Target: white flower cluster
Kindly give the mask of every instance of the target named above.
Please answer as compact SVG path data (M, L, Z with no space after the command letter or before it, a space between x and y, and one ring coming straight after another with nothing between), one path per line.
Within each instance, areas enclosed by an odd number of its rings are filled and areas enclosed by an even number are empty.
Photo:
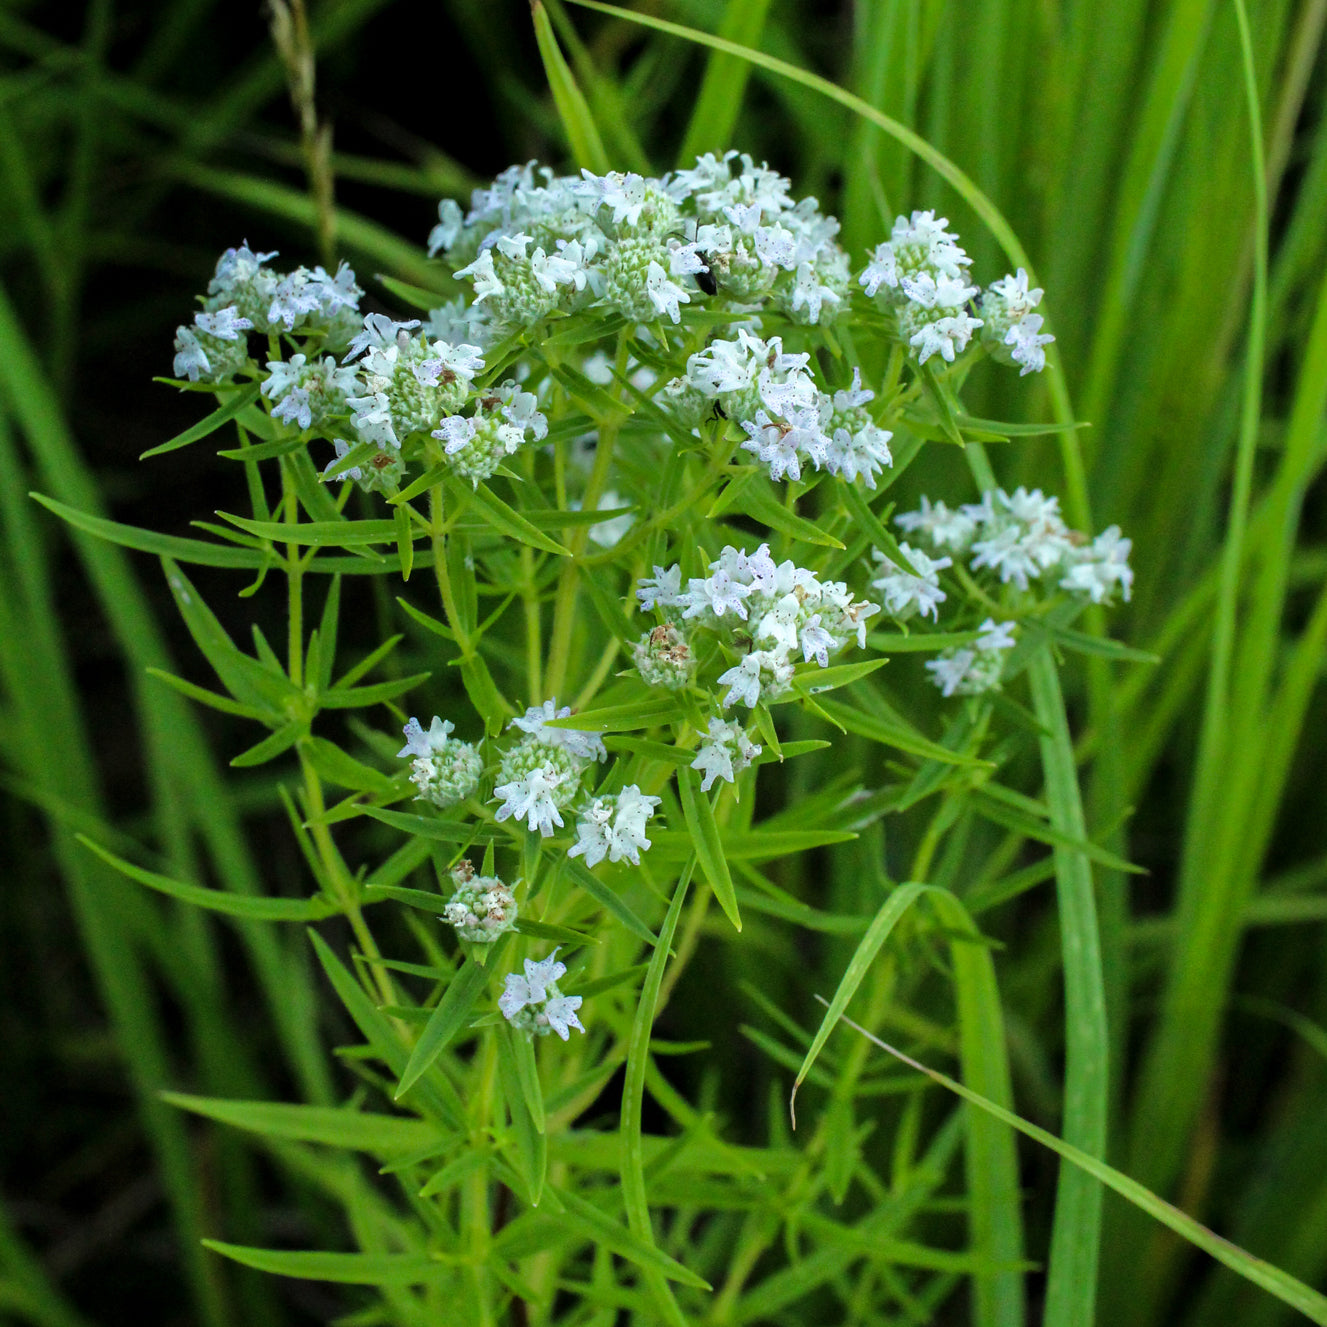
M477 875L471 863L464 859L449 873L456 889L443 911L444 920L454 928L460 937L474 943L488 944L514 928L518 917L518 906L512 889L497 877Z
M639 851L650 848L651 842L645 835L646 825L662 798L642 794L638 785L627 785L618 795L594 798L580 815L577 822L578 841L569 851L568 856L584 856L586 865L592 867L607 857L610 862L628 861L639 866Z
M434 715L429 731L425 732L416 717L410 718L403 731L407 743L398 753L398 758L413 757L410 779L419 790L416 800L426 800L441 808L451 807L474 794L482 774L483 761L474 745L449 738L455 725Z
M1132 542L1122 537L1118 526L1111 526L1093 540L1067 527L1059 513L1058 499L1020 487L1011 495L1001 489L985 492L980 503L967 504L956 511L923 498L920 510L901 514L894 519L905 531L918 533L936 547L967 558L971 571L990 569L1003 582L1025 592L1034 579L1086 597L1095 603L1111 603L1117 588L1126 602L1130 596L1134 573L1127 562ZM927 564L932 571L951 564L947 557ZM907 555L919 572L927 574L911 549ZM935 589L939 602L944 594Z
M701 738L697 754L690 767L702 773L701 791L708 791L717 777L731 783L735 782L735 776L750 765L762 752L762 746L751 742L741 723L714 717L709 721L707 734Z
M243 333L252 330L271 335L298 331L302 335L321 335L329 345L342 345L348 338L362 293L352 270L344 262L332 276L320 266L281 274L266 265L277 253L254 253L246 244L226 251L220 258L203 303L203 311L195 316L193 327L183 325L176 330L174 372L177 377L214 382L223 381L235 373L248 359Z
M527 709L525 715L512 720L508 726L524 732L524 737L503 755L494 795L501 803L495 815L499 822L514 816L525 821L529 829L547 837L564 824L561 812L570 806L579 793L583 773L592 761L603 761L607 754L601 737L595 733L546 726L549 720L571 716L569 705L557 710L556 701L550 700Z
M906 570L879 550L873 550L873 559L881 564L882 575L870 583L881 592L885 609L899 621L905 621L916 613L938 620L938 605L948 597L939 587L938 572L952 565L952 560L947 557L933 559L903 541L899 546L899 552L912 571Z
M734 150L719 158L707 153L693 168L658 178L618 172L562 177L532 162L503 171L490 187L475 190L466 215L453 200L443 200L429 243L430 254L445 250L457 276L472 282L476 305L483 305L491 336L532 324L556 311L571 312L596 304L640 323L666 317L676 324L695 295L720 293L743 302L768 300L796 321L816 324L845 304L849 289L848 259L835 240L839 223L821 214L813 197L796 202L789 197L790 181Z
M524 975L513 973L504 976L504 990L498 1000L499 1010L513 1026L530 1036L544 1035L554 1031L564 1041L569 1040L570 1028L585 1032L576 1012L582 1004L581 996L564 996L556 983L566 972L566 965L556 960L557 948L546 959L536 962L528 958L524 960Z
M1044 320L1041 315L1033 312L1043 297L1043 289L1029 287L1027 272L1020 267L1015 275L1008 275L987 287L981 298L983 321L981 340L996 361L1020 367L1020 376L1041 371L1045 365L1045 346L1054 340L1054 336L1039 333Z
M983 322L967 312L967 302L978 293L978 287L967 284L970 258L956 242L958 236L946 230L948 219L936 217L933 211L914 211L910 218L897 217L889 240L878 245L858 280L869 296L878 297L896 316L901 339L915 351L920 364L936 353L951 363L966 347Z
M991 617L980 624L978 637L971 647L954 647L945 650L924 665L932 675L932 680L946 698L957 694L974 695L998 689L1003 660L1002 652L1014 647L1015 622L996 623Z
M893 464L888 444L892 433L877 426L863 407L874 398L874 392L861 386L860 371L854 367L851 385L832 394L821 391L810 369L810 353L785 353L780 336L765 341L740 327L735 340L717 339L689 358L686 375L670 384L664 396L688 423L698 419L708 401L717 404L729 418L739 421L748 438L741 445L765 465L773 479L800 479L803 461L853 482L860 475L871 489L881 468Z
M743 647L740 660L717 679L728 688L723 705L739 702L748 707L785 692L791 681L797 654L826 668L829 654L843 648L853 637L864 648L867 619L881 610L875 603L856 601L842 582L821 583L812 572L798 567L790 560L775 564L765 543L751 555L727 545L704 578L691 578L682 591L680 566L654 568L655 575L638 582L637 599L644 610L659 608L674 622L693 620L725 636L731 645Z
M485 367L480 347L465 343L455 345L443 340L430 341L424 333L411 334L420 327L417 319L399 323L376 313L364 318L363 329L352 341L347 360L360 357L356 368L360 382L359 394L352 398L355 414L352 422L361 440L399 449L403 439L413 432L430 432L469 401L472 381Z
M310 359L303 353L296 353L288 360L271 360L266 363L269 374L260 391L274 402L273 416L302 430L323 426L339 416L344 416L357 385L357 370L351 366L339 366L333 355Z

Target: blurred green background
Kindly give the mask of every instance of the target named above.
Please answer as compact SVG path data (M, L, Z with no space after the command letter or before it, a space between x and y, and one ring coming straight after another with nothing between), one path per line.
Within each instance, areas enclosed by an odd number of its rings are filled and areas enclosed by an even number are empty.
M1269 202L1265 318L1249 321L1260 244L1234 6L1200 0L864 0L831 4L662 0L633 8L723 34L829 77L919 132L972 176L1015 227L1046 290L1067 392L977 373L966 404L985 417L1082 419L1080 474L1055 438L1030 439L994 457L1000 478L1087 498L1094 528L1117 522L1134 541L1137 593L1110 632L1161 657L1158 665L1076 667L1072 700L1093 838L1147 869L1147 876L1098 875L1113 1043L1112 1161L1261 1256L1320 1286L1327 1271L1327 716L1321 683L1327 636L1327 526L1321 472L1327 439L1327 173L1322 0L1255 0L1250 11ZM72 842L81 829L117 850L148 843L175 876L298 893L301 867L270 778L237 778L224 764L249 739L222 717L197 713L144 673L149 665L202 676L153 559L72 535L24 496L33 488L84 509L171 531L243 500L239 479L197 447L140 465L137 455L195 421L198 403L155 383L220 250L245 238L291 263L318 258L285 76L257 5L129 0L56 5L10 1L0 13L0 831L5 865L0 891L0 1321L193 1324L325 1322L346 1306L330 1289L245 1275L201 1252L198 1236L336 1245L339 1215L296 1170L159 1104L161 1086L226 1095L327 1098L337 1025L319 1012L304 937L226 926L144 896ZM522 0L312 0L320 112L333 127L340 247L366 273L418 261L437 203L528 157L570 165ZM736 146L767 160L839 217L855 262L899 211L934 206L952 218L981 272L997 274L999 250L966 205L900 146L810 90L615 19L549 6L617 167L667 169L683 152ZM1102 1261L1101 1324L1279 1324L1291 1312L1113 1208ZM983 926L1007 944L999 959L1019 1110L1057 1128L1062 1040L1055 902L1044 890L1027 892ZM1045 1237L1055 1168L1024 1152L1032 1248ZM921 461L900 494L966 492L952 455ZM687 139L696 98L712 98L719 141ZM1248 483L1248 529L1232 544L1228 511ZM221 605L239 586L206 572L199 588ZM1243 372L1251 345L1258 360L1256 418ZM237 607L235 621L281 609L272 598ZM1224 601L1232 652L1212 655ZM909 830L889 826L891 850L907 861ZM373 605L364 603L361 640L374 639ZM957 1300L936 1321L964 1321Z

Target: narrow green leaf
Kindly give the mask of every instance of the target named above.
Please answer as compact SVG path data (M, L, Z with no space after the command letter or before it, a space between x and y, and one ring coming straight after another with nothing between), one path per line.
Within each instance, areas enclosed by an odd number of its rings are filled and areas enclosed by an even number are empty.
M398 1074L406 1067L407 1051L394 1027L369 998L363 987L345 967L318 933L310 928L307 933L320 964L337 995L375 1055L394 1073ZM453 1130L468 1131L465 1107L445 1076L437 1075L419 1082L414 1090L415 1105L444 1122Z
M877 698L869 702L869 708L859 709L835 700L818 699L814 702L833 721L849 731L879 743L929 759L952 765L975 767L989 767L989 763L947 748L927 738Z
M411 1054L394 1095L398 1101L425 1073L468 1019L473 1007L492 975L492 969L468 959L457 972L431 1016ZM490 948L490 954L496 956L503 946L504 936Z
M403 581L408 581L413 564L414 554L414 532L409 511L406 506L397 506L394 510L393 518L396 534L396 544L401 563L402 577Z
M634 703L615 705L573 714L565 718L548 720L547 727L599 732L630 731L667 724L683 717L683 708L675 697L649 695Z
M924 885L909 883L897 886L887 897L856 947L816 1034L803 1059L795 1079L789 1102L790 1116L796 1127L795 1104L797 1092L817 1059L835 1025L839 1020L876 957L900 919L926 890Z
M516 1141L515 1167L525 1183L530 1206L537 1207L542 1197L547 1168L547 1142L544 1129L543 1105L533 1061L533 1049L530 1038L503 1023L496 1028L499 1071Z
M442 1136L436 1126L420 1120L336 1107L209 1098L174 1092L162 1092L161 1097L170 1104L212 1120L267 1137L363 1151L382 1156L392 1153L418 1152L437 1145Z
M657 937L613 889L595 876L578 858L564 858L562 868L573 881L621 922L629 931L652 946L657 945Z
M335 914L339 909L321 897L302 899L242 895L203 887L176 880L138 867L110 852L85 835L77 833L76 840L125 876L156 891L209 910L248 920L267 921L305 921L318 920Z
M268 763L294 746L308 731L308 720L297 719L289 722L259 742L231 759L230 766L237 768L248 768Z
M741 931L742 925L735 891L725 855L723 842L708 797L701 791L699 774L688 767L678 770L677 780L682 809L697 859L712 887L716 898L736 930Z
M139 461L181 448L209 436L259 398L260 384L254 384L240 389L227 401L196 424L171 439L140 454Z
M489 826L442 819L438 817L393 811L383 808L365 805L362 809L363 813L406 833L430 840L458 846L465 846L475 841L487 841L493 838L494 831Z
M393 780L379 771L357 760L330 741L315 736L305 739L304 747L314 768L322 778L339 787L381 795L391 795L396 787Z
M728 484L711 505L706 514L709 519L735 510L797 540L843 550L844 546L840 540L827 534L815 523L799 516L782 505L773 495L769 478L761 468L753 466Z
M571 556L570 551L540 530L524 517L495 495L486 485L481 485L465 493L471 507L477 511L488 526L502 536L559 556Z
M564 1210L560 1217L573 1227L578 1228L594 1243L608 1249L638 1266L660 1272L667 1278L701 1290L713 1289L704 1279L615 1221L593 1204L566 1189L556 1189L556 1195Z
M266 717L267 711L255 706L247 705L194 684L158 668L150 668L146 670L149 675L157 678L179 693L204 705L222 712L260 721Z
M282 522L260 521L224 512L217 512L218 516L250 534L273 543L350 549L375 544L394 543L397 536L396 522L392 519L338 520L313 520L296 524Z
M284 560L270 552L173 536L138 528L86 513L33 491L29 496L75 528L121 546L192 564L229 568L255 569L279 564Z
M334 709L362 708L392 700L407 693L428 680L431 674L421 673L394 680L354 687L331 687L321 693L317 699L322 707Z
M383 1253L353 1253L277 1250L235 1245L212 1239L203 1239L205 1247L244 1266L268 1273L301 1279L381 1287L398 1287L423 1284L444 1279L446 1270L436 1261L426 1255Z
M368 883L363 887L361 901L365 906L388 899L440 916L445 910L449 900L437 893L405 887Z

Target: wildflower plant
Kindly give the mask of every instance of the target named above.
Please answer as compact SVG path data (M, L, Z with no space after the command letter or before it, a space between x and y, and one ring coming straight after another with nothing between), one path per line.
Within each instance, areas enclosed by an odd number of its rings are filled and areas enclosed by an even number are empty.
M1052 495L998 487L981 446L1013 435L964 414L958 391L981 360L1028 375L1046 366L1041 297L1021 269L982 286L946 218L916 210L868 253L845 251L834 219L769 166L733 150L660 177L514 166L461 205L444 199L426 248L435 261L436 292L338 269L291 267L244 244L221 255L195 315L175 332L174 385L216 398L213 414L160 452L233 428L253 510L210 527L215 539L158 541L177 606L224 689L168 679L192 698L269 729L234 764L279 765L299 778L290 810L316 886L306 899L239 899L125 868L147 882L241 916L349 920L358 970L314 939L325 972L364 1039L356 1064L407 1116L377 1151L411 1190L431 1260L423 1303L453 1304L458 1321L485 1321L513 1294L551 1309L560 1276L619 1276L660 1320L677 1321L677 1294L701 1303L706 1279L653 1242L647 1177L640 1111L654 1020L719 908L726 926L866 925L779 885L780 857L859 842L868 877L891 889L880 828L939 790L993 783L1004 754L998 694L1029 686L1040 723L1063 726L1052 653L1081 644L1076 616L1130 598L1129 539L1068 528ZM285 658L255 629L253 653L239 648L180 567L189 560L286 582ZM372 581L389 590L401 627L348 668L338 663L344 600ZM965 450L973 484L897 512L890 489L926 446ZM577 1149L600 1133L583 1118L625 1060L621 1159L603 1163ZM976 931L951 893L920 942ZM820 789L781 806L776 773L802 765ZM1019 1246L1017 1205L987 1254L1011 1265ZM600 1203L604 1164L622 1180L626 1225ZM701 1118L650 1078L678 1124L695 1130ZM1012 1140L1001 1134L987 1160L1014 1176ZM924 880L934 840L926 830L910 875ZM588 1251L599 1244L626 1258L619 1274ZM718 1170L734 1195L745 1181L728 1160ZM877 746L906 773L887 784Z

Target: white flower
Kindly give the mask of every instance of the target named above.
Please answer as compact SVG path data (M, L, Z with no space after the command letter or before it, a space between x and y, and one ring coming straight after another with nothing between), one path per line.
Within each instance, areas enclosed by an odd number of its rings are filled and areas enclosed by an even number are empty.
M1042 570L1033 545L1029 543L1024 530L1018 525L1012 524L987 538L975 541L972 546L973 556L970 565L973 571L987 566L998 572L1002 583L1014 583L1021 592L1027 590L1030 577L1039 576Z
M838 643L834 637L820 625L820 614L815 614L802 629L800 642L802 647L804 660L808 662L814 657L821 668L828 667L828 651L837 648Z
M885 609L902 621L916 612L924 616L928 614L938 621L938 605L948 597L939 589L938 572L952 565L952 559L947 557L935 559L903 542L898 548L906 563L913 567L915 574L910 574L897 566L878 550L873 551L873 558L881 563L885 574L870 583L882 591Z
M581 995L564 995L557 987L560 978L567 974L567 964L557 962L557 949L537 963L531 958L525 959L525 973L508 973L503 979L503 993L498 998L498 1008L507 1021L530 1035L544 1036L553 1031L565 1042L574 1026L580 1033L585 1030L575 1012L581 1008Z
M495 814L495 819L500 822L514 816L519 820L524 818L530 831L538 830L545 837L552 834L554 825L562 828L563 822L556 797L568 779L567 773L550 764L534 768L522 778L496 786L493 794L503 802Z
M550 1031L556 1032L563 1041L568 1040L570 1028L585 1032L576 1012L582 1005L582 996L563 996L556 983L566 972L566 965L556 960L557 948L546 959L536 962L528 958L524 960L524 975L513 973L504 976L504 989L498 1000L499 1008L505 1018L519 1029L531 1035L545 1035Z
M547 999L542 1015L543 1022L564 1041L569 1040L569 1033L572 1028L584 1033L585 1029L579 1020L577 1013L582 1004L582 997L557 995Z
M459 237L463 227L463 217L460 207L455 200L448 198L440 201L438 207L439 222L433 227L428 238L428 253L431 258L440 250L449 250Z
M444 809L464 801L476 791L482 774L483 761L473 744L450 740L453 725L435 715L427 734L413 716L403 728L406 744L398 753L398 758L413 757L411 779L419 790L417 799L426 800Z
M610 862L626 860L639 866L639 851L650 848L650 841L645 835L646 826L661 798L643 795L637 785L628 785L615 797L595 798L581 815L577 823L578 841L569 851L568 856L584 856L586 865L592 867L607 857Z
M970 649L957 649L944 652L935 659L926 661L925 668L932 673L932 680L946 698L953 696L965 683L976 657L975 652Z
M526 250L533 241L533 237L522 232L508 235L500 235L495 242L495 247L507 258L518 261L526 259Z
M370 349L384 349L397 344L399 334L421 326L419 320L395 321L382 314L370 313L363 318L363 328L352 340L343 361L348 362Z
M813 325L819 322L822 308L825 304L836 305L840 303L840 295L831 287L822 283L814 266L809 262L804 261L798 266L791 307L794 312L805 306L809 320Z
M240 315L236 306L230 305L211 312L201 312L195 315L195 324L202 331L221 340L232 341L239 339L241 333L253 327L253 321Z
M637 173L608 172L604 177L597 177L587 169L582 168L582 175L587 185L582 187L586 195L611 208L613 226L636 225L645 202L647 181Z
M494 270L492 249L484 249L471 264L456 271L454 275L459 278L468 277L474 282L475 302L477 305L490 296L503 294L507 289Z
M636 595L640 607L646 611L652 611L656 606L667 607L677 606L682 597L681 592L681 569L679 564L666 569L656 565L652 577L642 578L638 583Z
M1050 334L1038 334L1044 320L1040 314L1029 314L1018 323L1010 328L1004 339L1006 345L1012 348L1010 354L1014 362L1020 365L1020 377L1045 368L1045 353L1043 347L1056 339Z
M956 353L964 350L970 341L973 334L983 324L962 310L955 315L942 317L932 322L928 322L909 338L909 344L918 351L918 363L924 363L932 354L939 353L946 362L954 362Z
M449 721L445 721L435 715L432 720L429 730L425 732L417 718L411 717L403 728L406 744L397 754L398 758L410 757L425 758L445 749L449 735L454 729L454 725Z
M751 742L741 724L715 717L710 719L706 736L702 737L697 754L690 767L702 773L701 791L708 791L717 777L731 783L735 781L735 775L750 765L752 761L762 753L762 747Z
M863 286L867 295L873 297L882 285L891 288L898 288L899 278L897 259L892 245L888 242L882 242L876 249L867 265L859 276L859 284Z
M988 617L980 625L976 646L978 650L989 652L1011 649L1015 646L1014 634L1017 623L1010 621L999 623Z
M510 720L507 727L521 730L540 743L562 748L578 760L587 761L591 760L602 761L608 757L601 736L596 733L572 729L546 727L549 720L571 717L571 706L556 707L556 701L551 699L538 706L528 707L524 715Z
M413 375L420 384L437 385L440 380L447 381L463 380L468 383L485 368L481 347L466 343L455 345L439 340L432 343L430 357L412 366Z
M977 521L966 508L960 511L951 511L942 500L933 504L923 495L920 508L916 511L901 513L894 518L896 524L909 533L917 532L925 536L936 548L947 548L958 551L966 549L977 530Z
M718 678L719 685L727 685L729 689L722 702L725 707L737 702L753 709L760 699L762 666L769 657L765 651L752 651Z
M201 375L211 373L211 366L208 357L202 347L194 330L181 325L176 331L175 344L176 353L173 364L173 372L176 378L185 377L192 382L197 382Z
M647 268L646 283L646 293L657 312L661 315L666 313L675 324L680 321L680 303L690 303L690 295L686 290L669 279L668 273L656 260L651 260Z
M1026 271L1020 267L1015 275L1008 275L988 286L988 291L993 292L1003 300L1010 315L1016 318L1022 318L1035 309L1042 299L1044 292L1041 288L1029 288L1029 281Z
M1127 561L1133 541L1121 536L1120 528L1113 525L1098 536L1088 548L1074 551L1067 575L1059 582L1061 587L1075 592L1086 593L1094 603L1107 603L1111 601L1114 589L1118 586L1126 603L1130 598L1134 573Z
M688 591L691 603L683 614L684 618L691 618L707 610L720 618L730 609L743 619L747 619L747 611L742 601L751 594L751 587L733 579L729 571L720 566L709 578L701 579L693 578L688 581Z

